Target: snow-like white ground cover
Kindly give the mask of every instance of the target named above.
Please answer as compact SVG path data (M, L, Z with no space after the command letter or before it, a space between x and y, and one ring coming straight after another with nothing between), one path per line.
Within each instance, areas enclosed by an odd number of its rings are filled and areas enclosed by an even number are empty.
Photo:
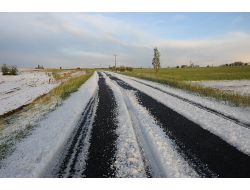
M111 73L127 83L155 99L165 105L179 113L192 121L197 123L203 128L220 137L230 144L234 146L241 151L249 155L250 155L250 129L240 126L230 121L213 114L181 100L175 97L166 94L156 89L147 86L137 82L131 79L135 78L122 75L118 74ZM225 105L200 97L188 93L178 89L171 88L167 86L152 82L139 79L136 80L146 83L176 94L183 97L190 99L194 101L215 109L224 113L227 113L241 119L245 120L249 122L250 118L249 117L250 113L249 109L243 109L232 107Z
M22 70L19 75L14 76L8 75L3 75L0 72L0 115L4 115L3 114L27 104L30 103L39 96L47 93L57 85L56 83L49 83L50 76L49 76L44 72L35 71L29 70Z
M214 88L231 92L238 93L242 95L250 95L250 80L219 80L215 81L191 81L191 84L200 85L205 87L209 87Z
M76 178L82 177L82 171L86 169L86 161L88 157L90 144L90 140L93 126L94 119L96 115L96 110L99 102L97 94L96 95L93 100L93 109L92 113L89 113L92 115L89 115L88 120L84 125L84 128L86 128L86 135L83 142L81 142L81 140L84 134L82 131L76 142L75 147L72 151L71 157L64 172L65 172L63 177L67 177L71 176L71 177ZM72 167L74 165L75 173L72 176L71 174ZM50 171L44 174L50 176ZM59 158L54 160L60 160L60 156L59 154ZM58 163L60 164L60 161L59 161L55 163L59 164ZM86 110L88 106L86 106L85 108L85 112ZM79 150L79 145L81 146L80 151ZM79 159L74 159L77 157ZM83 114L82 117L84 117ZM91 106L92 106L92 105L88 105Z
M118 85L105 76L107 84L108 84L114 93L118 106L118 112L119 126L117 131L118 135L118 150L116 158L116 167L118 170L118 177L144 177L142 160L137 142L141 145L144 152L144 156L149 163L153 177L197 177L198 175L189 165L177 152L174 144L165 134L160 126L158 126L155 120L144 107L141 106L135 96L133 91L125 90L121 89Z
M98 88L98 77L95 72L92 77L85 82L79 89L78 91L74 93L67 99L62 103L62 105L48 115L48 117L41 121L38 125L32 132L29 136L22 140L16 147L13 153L8 157L1 161L0 177L38 177L43 175L50 163L62 148L72 132L77 125L77 123L90 98L94 96Z
M117 132L118 137L117 144L117 149L115 165L117 172L116 177L146 177L146 173L144 163L143 165L143 160L137 140L135 132L133 128L133 125L131 121L130 114L128 111L126 104L124 100L123 95L119 87L112 82L104 73L102 73L105 78L107 84L112 90L116 99L117 106L118 108L117 113L118 113L117 117L119 122Z

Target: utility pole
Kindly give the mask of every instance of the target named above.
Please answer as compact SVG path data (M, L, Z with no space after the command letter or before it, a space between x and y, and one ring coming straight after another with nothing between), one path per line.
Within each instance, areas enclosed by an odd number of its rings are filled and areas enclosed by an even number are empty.
M115 61L115 70L116 68L116 59L117 55L115 54L114 53Z

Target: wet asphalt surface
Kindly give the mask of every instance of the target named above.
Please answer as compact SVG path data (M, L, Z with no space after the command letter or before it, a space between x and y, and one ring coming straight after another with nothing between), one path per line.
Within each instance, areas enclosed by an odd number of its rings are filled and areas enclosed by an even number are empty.
M116 144L117 137L116 133L117 123L115 113L116 115L116 104L114 96L112 91L105 82L105 80L100 73L99 76L99 80L98 84L99 86L99 90L98 95L99 101L93 126L90 143L89 154L87 161L86 169L84 172L84 177L115 177L115 170L113 166L115 156L116 148L115 144Z

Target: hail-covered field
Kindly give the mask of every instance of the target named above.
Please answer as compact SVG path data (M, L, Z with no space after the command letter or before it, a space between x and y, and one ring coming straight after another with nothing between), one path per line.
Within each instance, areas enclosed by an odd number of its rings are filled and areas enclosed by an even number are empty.
M47 93L57 85L57 84L53 79L48 73L42 71L28 70L22 70L19 74L15 76L11 75L3 75L0 72L0 115L2 115L6 113L16 109L31 102L39 96L40 96Z
M242 94L240 95L250 95L250 80L221 80L217 81L211 80L213 81L192 81L193 84L200 85L205 87L209 87L218 89L230 92Z

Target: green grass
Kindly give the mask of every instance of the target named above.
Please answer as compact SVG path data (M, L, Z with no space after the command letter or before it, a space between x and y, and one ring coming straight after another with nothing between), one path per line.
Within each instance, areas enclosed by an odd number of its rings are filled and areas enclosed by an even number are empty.
M60 80L62 78L60 74L57 72L52 72L53 78L56 80Z
M67 98L71 93L77 91L77 90L92 74L92 72L86 72L86 74L78 77L69 79L68 81L64 82L59 86L52 90L51 93L54 96L59 96L63 99Z
M59 74L62 72L68 71L64 69L46 69L46 72L51 72L53 77L55 80L59 80L63 78L63 76Z
M58 86L53 89L47 94L44 96L39 97L38 99L34 101L34 103L39 102L46 102L50 101L51 98L56 98L65 99L72 93L78 90L79 87L92 75L94 70L92 70L88 69L87 71L86 69L86 74L76 77L71 78L63 82Z
M231 93L216 89L194 85L186 82L187 81L215 80L237 80L250 79L250 66L243 66L241 67L221 67L199 68L166 68L162 69L157 73L152 69L135 69L131 72L124 72L124 74L131 76L153 81L161 83L166 84L173 87L183 89L192 92L196 93L203 96L215 98L217 100L226 102L235 106L250 106L250 96L237 94L238 93Z
M8 155L14 150L14 146L16 143L21 141L21 140L29 135L31 130L32 130L33 126L31 125L27 125L25 129L19 131L14 133L10 136L9 135L6 141L0 144L0 160L4 159L7 155Z
M250 66L245 66L239 67L241 66L237 67L220 67L198 68L178 68L180 69L174 68L163 68L159 70L158 74L152 69L135 69L131 72L126 72L127 74L132 73L133 75L150 77L154 78L167 80L182 81L190 81L211 80L233 80L250 79Z

